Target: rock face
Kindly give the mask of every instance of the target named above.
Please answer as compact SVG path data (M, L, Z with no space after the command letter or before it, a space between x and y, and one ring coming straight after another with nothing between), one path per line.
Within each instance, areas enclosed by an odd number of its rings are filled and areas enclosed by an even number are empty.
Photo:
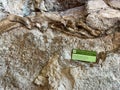
M22 16L26 16L31 14L31 10L29 10L33 8L32 5L32 0L19 0L15 1L13 0L0 0L1 5L4 11L9 13L18 15Z
M84 39L73 36L70 36L56 29L52 29L44 22L40 22L44 27L38 28L35 27L29 30L23 25L16 27L11 30L0 35L0 90L120 90L120 47L119 49L120 43L120 10L111 8L102 0L43 0L40 9L45 9L48 11L59 11L60 15L65 14L67 19L67 14L72 11L74 12L70 16L76 15L73 10L77 10L80 6L85 4L87 13L85 21L87 25L92 28L100 30L105 32L105 35L97 38L91 39ZM33 2L29 0L20 0L14 1L10 0L1 0L0 3L0 20L1 20L7 17L8 13L17 15L22 16L28 16L33 15L30 9L32 9ZM98 58L96 63L91 63L76 61L71 61L71 51L76 48L79 49L88 50L92 50L97 51ZM111 4L115 5L114 1L110 0ZM119 8L119 4L115 6ZM117 3L120 0L116 0ZM38 21L37 23L38 27L39 25ZM52 12L47 12L50 13Z
M86 3L84 2L87 0L45 0L45 5L48 11L62 11L72 8L80 6Z
M109 8L103 0L97 0L99 1L95 0L97 1L91 0L86 4L88 5L87 9L88 7L87 11L88 9L89 14L86 20L87 20L87 23L92 27L97 28L95 29L106 30L110 30L112 26L113 28L117 22L120 21L120 17L119 19L120 15L120 11L110 8ZM118 3L120 2L119 0Z

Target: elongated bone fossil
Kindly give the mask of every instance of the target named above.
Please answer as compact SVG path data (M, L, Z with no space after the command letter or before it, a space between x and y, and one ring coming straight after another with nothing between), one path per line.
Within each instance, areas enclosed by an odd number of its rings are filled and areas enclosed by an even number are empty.
M85 23L85 19L87 14L84 6L80 6L82 7L74 8L74 10L71 9L63 12L58 13L52 12L54 13L49 12L37 13L36 16L30 17L22 17L15 15L10 15L5 19L3 19L0 23L0 34L1 34L8 31L18 27L24 26L28 29L30 30L34 27L36 27L40 29L41 31L42 29L42 23L47 22L48 22L48 27L54 29L52 30L57 30L70 36L78 37L79 38L90 39L90 38L94 39L100 37L104 37L104 36L106 37L102 31L103 30L95 30L95 29L90 27ZM117 32L119 35L116 34L115 33L115 37L111 38L113 40L113 44L117 44L115 48L112 50L110 51L118 50L120 45L119 41L120 41L119 34L120 35L119 32ZM36 5L35 8L38 8L39 5ZM114 36L114 33L112 33L113 34ZM71 12L72 10L72 14Z
M1 33L6 31L10 28L15 27L16 23L19 23L25 26L29 29L34 28L32 27L36 27L40 28L42 22L43 23L44 21L48 22L49 27L55 30L58 30L68 35L75 36L81 38L94 38L102 36L103 34L102 30L95 30L95 29L90 27L85 23L85 19L87 14L85 7L86 6L81 6L73 10L71 9L63 12L57 13L49 13L51 12L45 13L38 12L37 11L36 16L30 17L22 17L15 15L9 15L7 19L4 19L4 20L0 22L0 27L2 27L0 31ZM40 3L41 5L42 0L33 0L33 2L35 10L38 9L39 9ZM111 6L111 4L109 2L109 0L104 0L106 4L110 5ZM9 27L8 29L7 27L8 25ZM3 27L4 29L4 30L2 29ZM4 26L3 24L4 22Z
M85 7L86 6L80 6L80 7L72 9L70 9L66 11L58 13L54 13L53 11L53 13L47 12L48 13L43 12L42 14L40 11L39 15L37 12L36 16L30 17L22 17L15 15L10 15L5 19L0 22L0 28L1 26L0 33L1 33L5 32L13 28L18 26L18 22L20 27L20 25L23 25L27 27L25 28L32 29L34 27L39 27L37 28L41 29L41 24L46 21L47 23L48 21L48 25L50 29L51 28L55 30L58 30L66 34L71 36L75 36L81 38L94 38L99 37L104 35L102 31L103 30L95 30L95 29L90 27L85 23L85 19L87 14ZM42 1L40 0L35 0L34 3L34 9L39 8L39 3ZM106 3L109 1L105 0Z
M62 16L62 17L58 14L50 13L52 14L46 13L40 15L39 16L31 17L19 17L21 16L12 15L8 16L8 20L12 22L19 22L19 23L24 25L29 29L30 29L36 25L36 22L38 25L38 23L40 24L45 21L47 21L49 26L53 29L55 29L72 36L76 36L80 38L92 38L100 36L101 33L100 30L95 30L90 27L85 23L84 24L83 20L79 20L75 19L77 21L71 21L74 20L74 19L70 17L66 19L66 17ZM80 29L76 27L81 27L87 31L83 32L84 30L83 31ZM52 15L53 17L54 15L55 19L53 19Z

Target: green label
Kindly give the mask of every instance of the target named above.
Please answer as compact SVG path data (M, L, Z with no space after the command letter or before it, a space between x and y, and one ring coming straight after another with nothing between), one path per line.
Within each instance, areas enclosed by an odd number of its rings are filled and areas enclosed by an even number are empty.
M96 62L96 52L94 51L80 50L74 49L72 53L72 59L75 60L85 61L90 62Z

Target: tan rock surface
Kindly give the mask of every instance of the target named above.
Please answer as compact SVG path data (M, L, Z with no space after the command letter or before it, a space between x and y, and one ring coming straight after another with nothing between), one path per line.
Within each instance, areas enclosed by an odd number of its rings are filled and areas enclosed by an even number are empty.
M50 29L50 25L47 21L48 19L41 17L36 17L37 20L34 20L34 17L30 16L31 17L31 21L35 21L34 24L31 29L26 28L26 23L16 22L12 22L8 21L4 25L2 21L0 23L0 27L5 27L0 29L2 31L9 30L6 32L2 32L0 36L0 90L119 90L120 86L120 47L119 49L120 43L120 14L119 16L120 11L112 8L106 5L103 0L86 0L86 12L89 13L86 19L85 24L89 26L90 29L104 31L103 35L96 38L96 37L85 39L70 35L63 32L62 28L56 29ZM80 49L97 51L98 57L96 63L91 63L76 61L71 61L71 51L76 48ZM73 24L78 20L70 17L75 15L79 17L79 13L73 14L78 10L80 3L76 8L72 0L70 0L73 6L69 6L63 9L71 8L67 11L55 12L46 12L50 14L48 15L53 15L58 16L57 21L65 25L64 20L62 22L60 15L64 15L67 21L68 19L73 20ZM8 7L4 8L12 14L15 13L18 15L24 15L22 11L15 9L15 4L12 6L11 4L14 1L8 1L4 0L3 6L8 5L4 2L9 2ZM44 2L48 10L52 10L55 2L60 2L60 0L46 0L42 2ZM6 17L8 13L1 11L4 13L0 13L1 19ZM18 25L17 27L9 27L9 23L14 23ZM79 30L83 31L89 34L85 28L79 26ZM85 4L82 0L77 1ZM55 9L59 10L60 5ZM30 1L22 0L27 3ZM25 18L23 21L30 20ZM22 1L18 0L17 4ZM7 8L13 7L14 9L9 8L9 11ZM21 2L20 5L25 6ZM48 9L49 6L52 9ZM65 3L64 1L60 3Z

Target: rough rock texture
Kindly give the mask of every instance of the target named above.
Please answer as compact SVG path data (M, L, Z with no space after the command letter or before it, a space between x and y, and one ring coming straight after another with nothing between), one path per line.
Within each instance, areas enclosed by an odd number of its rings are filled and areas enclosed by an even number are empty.
M31 14L31 9L33 8L32 4L32 0L16 0L18 1L10 0L0 0L1 6L3 11L6 12L10 13L11 14L15 14L21 16L26 16Z
M86 3L84 2L87 0L45 0L44 3L45 1L45 5L47 9L47 10L52 11L62 11L72 8L77 7Z
M107 35L92 39L84 39L73 36L67 35L60 31L56 29L52 29L48 26L42 22L47 30L42 32L41 32L43 28L40 29L35 27L30 30L23 26L17 27L13 29L8 32L2 33L0 36L0 90L120 90L120 47L119 49L120 43L120 11L116 9L111 8L102 0L87 0L86 3L86 7L88 14L86 19L86 23L91 27L97 29L105 31ZM4 18L8 15L7 11L12 14L16 14L22 16L30 15L29 9L34 7L28 5L29 0L17 0L16 2L7 0L1 0L0 15L0 20ZM88 50L95 50L98 54L98 58L96 63L89 63L77 61L71 61L71 52L73 48ZM71 8L78 8L79 5L85 4L84 0L74 0L81 3L76 4L73 0L65 0L64 2L61 0L46 0L41 4L46 6L47 10L54 11L53 6L56 7L55 10L65 10ZM70 4L70 6L63 5L68 1ZM15 7L19 3L20 7L16 8ZM24 9L19 9L24 7ZM54 2L56 5L54 6ZM55 3L59 3L58 5ZM75 9L71 9L74 11ZM115 0L118 1L120 0ZM32 6L32 1L31 4Z
M97 1L91 0L88 2L88 9L87 9L89 13L88 17L87 18L87 23L92 27L96 28L97 29L104 30L108 30L112 28L113 27L115 27L115 23L116 25L119 20L120 22L120 17L119 19L120 15L120 11L113 9L108 7L103 0L97 0L99 1L95 0Z

